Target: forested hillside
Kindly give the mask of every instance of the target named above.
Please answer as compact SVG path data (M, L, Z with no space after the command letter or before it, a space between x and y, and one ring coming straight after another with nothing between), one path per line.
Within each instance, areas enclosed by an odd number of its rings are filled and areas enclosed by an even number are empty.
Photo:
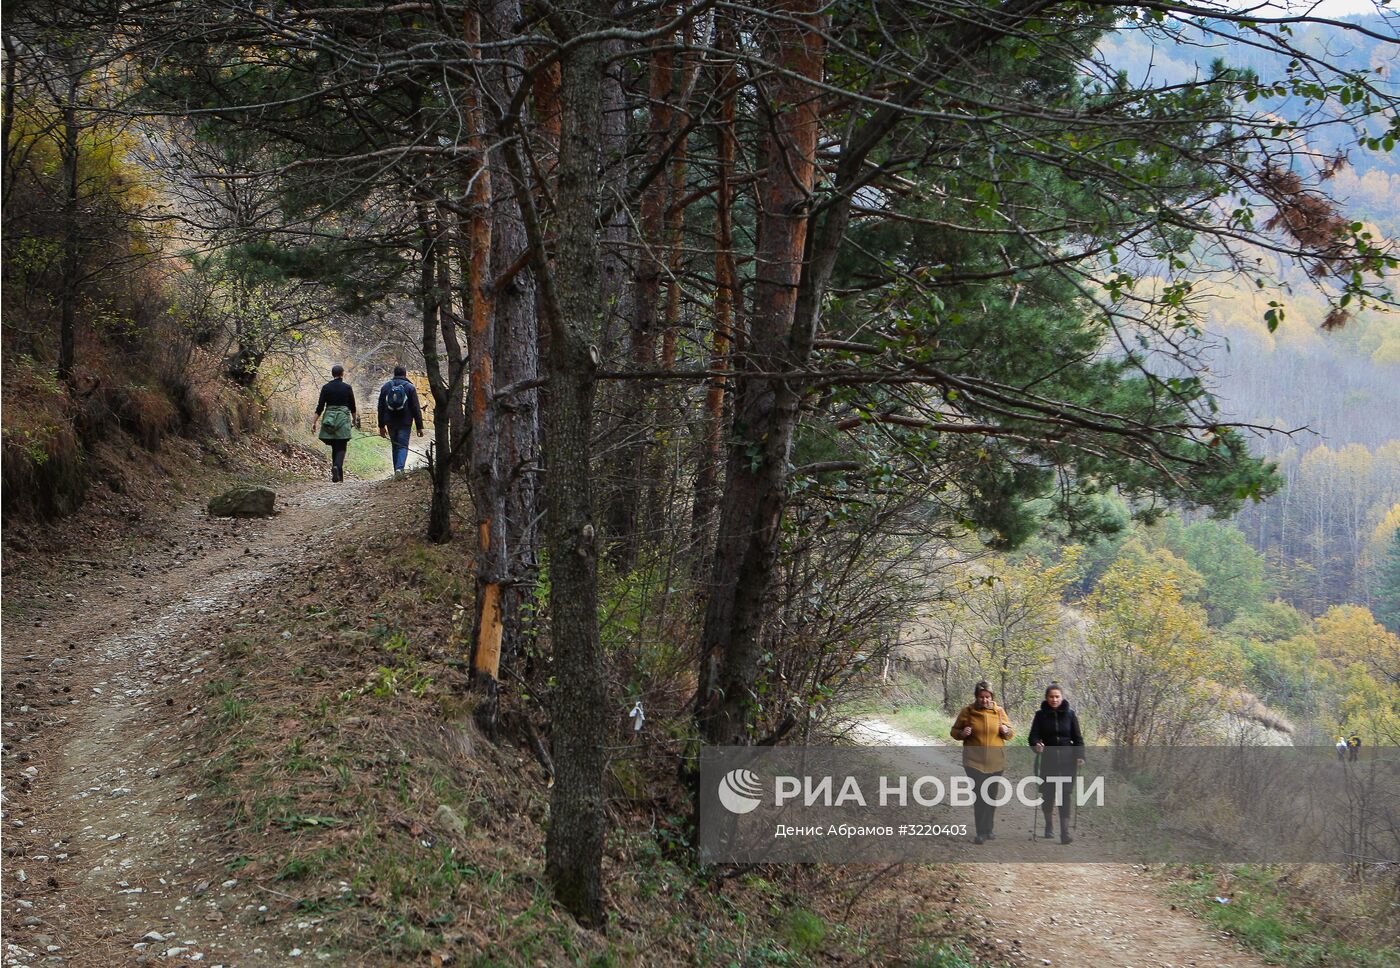
M50 954L109 965L111 951L231 964L340 963L924 964L1394 962L1396 837L1372 825L1318 907L1318 880L1294 870L1101 871L1069 861L1089 930L1040 927L1014 942L985 916L1028 881L1007 869L1002 889L945 864L854 874L842 868L704 863L702 756L851 742L902 707L914 742L953 740L945 721L991 681L1016 742L1056 676L1080 706L1090 742L1118 747L1314 743L1356 730L1370 749L1400 746L1400 329L1394 319L1399 39L1392 14L1340 21L1165 1L1107 7L1070 0L776 0L760 3L468 0L249 5L214 0L58 1L6 8L4 115L4 420L7 612L5 779L24 811L5 908L27 920L19 964ZM1259 883L1249 952L1194 921L1197 899L1238 874ZM225 518L215 489L261 483L259 522ZM427 411L421 428L379 388L399 365ZM1193 901L1180 911L1162 882L1186 878ZM327 475L317 435L350 462ZM391 437L411 472L388 480Z
M1400 510L1400 319L1384 305L1350 314L1344 327L1325 326L1332 308L1312 290L1305 271L1280 265L1276 254L1260 247L1251 256L1273 271L1274 284L1262 285L1248 277L1203 279L1192 289L1197 308L1215 341L1205 353L1222 414L1278 432L1258 434L1250 447L1276 461L1287 484L1278 494L1241 512L1236 522L1253 546L1267 557L1277 592L1306 613L1316 615L1336 604L1375 605L1377 575ZM1130 77L1187 83L1221 63L1266 78L1287 78L1296 54L1321 53L1347 70L1370 70L1392 79L1400 66L1391 45L1382 40L1388 18L1378 16L1345 18L1367 32L1347 33L1329 25L1303 24L1291 32L1288 52L1253 45L1239 26L1185 26L1166 44L1148 30L1119 30L1105 38L1102 49L1107 60ZM1302 152L1329 161L1326 189L1345 213L1381 238L1399 237L1400 159L1385 146L1383 126L1329 124L1335 113L1306 87L1295 83L1267 106Z

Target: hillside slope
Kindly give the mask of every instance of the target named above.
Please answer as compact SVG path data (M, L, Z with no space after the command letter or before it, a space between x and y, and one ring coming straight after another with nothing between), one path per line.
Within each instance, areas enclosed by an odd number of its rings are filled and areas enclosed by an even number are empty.
M149 961L282 966L303 958L334 964L813 964L833 957L943 966L1003 963L990 939L956 943L945 878L921 870L695 869L670 781L648 761L648 741L614 756L613 831L607 863L612 918L606 935L584 930L553 907L542 869L549 777L526 745L485 743L471 727L459 635L466 596L465 542L433 547L418 539L427 483L416 477L397 482L285 485L278 518L251 523L208 519L196 488L172 501L168 518L135 526L146 533L83 548L86 565L23 578L17 567L6 597L5 704L6 867L7 965L36 964L48 953L77 966Z

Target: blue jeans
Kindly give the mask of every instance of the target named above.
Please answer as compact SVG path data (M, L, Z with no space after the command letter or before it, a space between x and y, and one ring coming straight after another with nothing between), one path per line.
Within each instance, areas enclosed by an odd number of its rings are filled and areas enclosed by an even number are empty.
M389 435L391 443L393 465L395 472L404 471L408 454L411 431L411 426L407 425L400 428L389 428Z

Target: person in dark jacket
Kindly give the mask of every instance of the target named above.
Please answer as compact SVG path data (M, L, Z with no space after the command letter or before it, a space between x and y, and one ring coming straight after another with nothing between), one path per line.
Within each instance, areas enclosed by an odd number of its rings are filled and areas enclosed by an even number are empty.
M1040 776L1042 780L1042 810L1044 814L1046 839L1053 836L1053 812L1058 804L1062 843L1069 844L1072 840L1068 824L1071 808L1071 789L1078 770L1084 763L1083 753L1084 743L1077 715L1070 707L1059 684L1052 683L1046 688L1042 705L1035 715L1028 736L1028 743L1040 757Z
M378 400L378 419L379 435L390 440L394 472L396 477L404 472L409 448L410 430L414 424L420 438L423 434L423 417L415 385L407 379L406 369L403 365L395 366L394 377L381 387Z
M338 363L331 368L332 379L322 387L311 429L331 448L333 482L342 482L345 453L352 435L351 428L360 426L353 389L344 379L344 367Z

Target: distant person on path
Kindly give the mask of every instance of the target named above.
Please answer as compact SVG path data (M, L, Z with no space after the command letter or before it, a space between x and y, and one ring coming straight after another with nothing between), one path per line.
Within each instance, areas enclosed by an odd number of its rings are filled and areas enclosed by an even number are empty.
M973 780L976 796L974 811L976 834L973 842L979 845L996 838L993 831L995 807L990 801L987 786L992 778L1001 776L1005 768L1005 745L1015 735L1003 709L995 703L994 693L987 682L983 681L974 686L974 703L960 710L951 729L951 736L963 743L963 766L968 776Z
M423 417L415 385L408 379L404 365L397 365L394 371L394 377L381 387L378 400L378 421L379 435L390 439L394 473L397 478L404 472L408 453L411 428L415 425L419 437L423 436Z
M1061 844L1069 844L1073 839L1069 830L1071 807L1070 793L1075 776L1084 763L1083 753L1084 743L1077 714L1069 705L1059 684L1052 682L1046 689L1041 707L1035 714L1028 736L1028 742L1040 758L1041 793L1045 827L1044 835L1046 839L1053 837L1053 811L1058 805Z
M345 453L352 435L352 426L358 427L359 421L353 388L343 380L344 366L337 364L331 368L332 379L322 386L312 426L319 438L330 446L332 461L332 482L342 482Z
M1346 762L1348 750L1348 744L1345 736L1339 736L1336 743L1336 748L1339 761Z
M1359 758L1359 753L1361 746L1361 738L1358 733L1353 733L1348 740L1349 758L1350 762L1357 762Z

